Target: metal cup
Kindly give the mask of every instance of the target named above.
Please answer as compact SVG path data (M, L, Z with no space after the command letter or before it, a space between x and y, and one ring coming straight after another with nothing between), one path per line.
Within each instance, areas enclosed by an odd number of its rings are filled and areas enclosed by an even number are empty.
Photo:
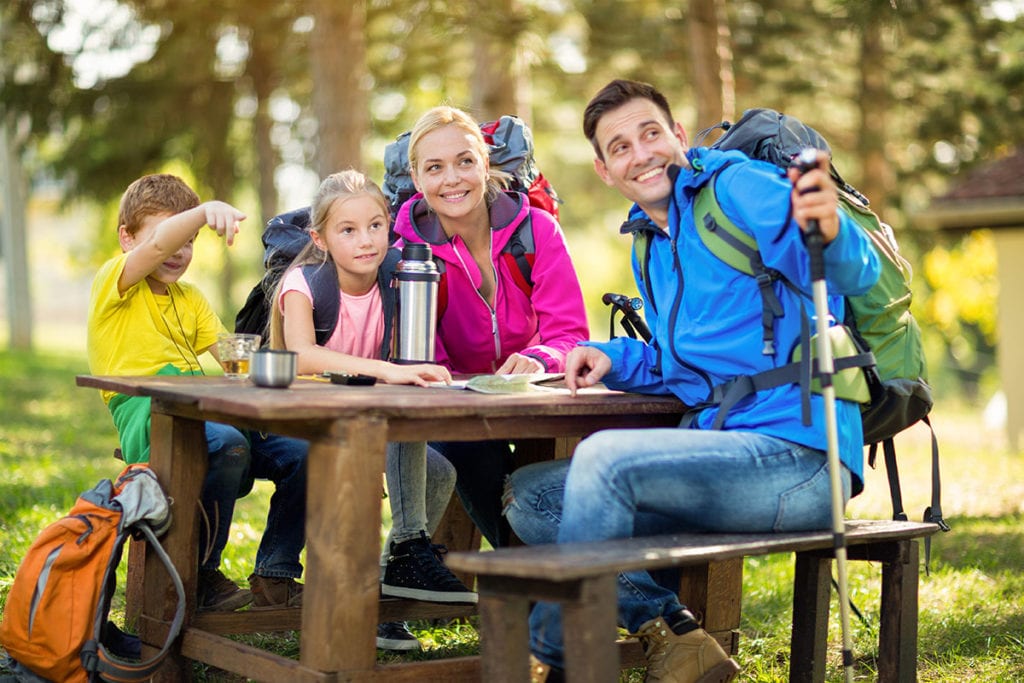
M286 388L295 380L297 365L297 352L282 350L262 349L252 354L251 361L250 377L256 386L275 388Z

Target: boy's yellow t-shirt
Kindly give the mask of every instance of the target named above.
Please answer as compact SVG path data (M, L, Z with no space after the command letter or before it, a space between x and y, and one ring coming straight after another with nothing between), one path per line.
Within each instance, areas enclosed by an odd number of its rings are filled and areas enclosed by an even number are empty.
M195 286L180 282L168 284L166 296L153 294L145 278L119 297L117 283L128 257L126 252L106 262L97 273L91 289L87 344L90 372L95 375L154 375L170 364L185 374L200 372L199 356L215 343L218 334L227 330L202 293ZM103 391L103 399L107 404L116 392Z

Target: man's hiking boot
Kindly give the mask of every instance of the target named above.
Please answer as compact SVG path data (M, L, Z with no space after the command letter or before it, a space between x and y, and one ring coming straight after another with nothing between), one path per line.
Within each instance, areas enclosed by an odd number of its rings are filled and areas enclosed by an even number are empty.
M229 579L218 569L208 570L200 569L198 577L198 587L197 604L199 611L234 611L250 603L253 598L252 593L248 590L242 589Z
M564 683L565 679L564 672L560 669L551 666L543 662L532 654L529 655L529 667L530 683Z
M386 622L378 625L376 641L376 647L383 650L406 651L417 651L421 650L421 644L410 630L405 622Z
M301 607L303 599L303 586L290 577L264 577L254 573L247 577L253 597L251 609L267 609L293 607Z
M442 556L448 550L442 545L431 544L425 533L421 532L420 537L392 545L380 591L383 595L431 602L475 604L478 599L477 594L467 589L443 563Z
M639 638L647 660L646 682L681 683L725 683L732 680L741 669L725 652L715 639L693 622L683 628L689 629L680 634L673 630L664 616L644 623L635 635ZM676 630L682 630L676 625Z

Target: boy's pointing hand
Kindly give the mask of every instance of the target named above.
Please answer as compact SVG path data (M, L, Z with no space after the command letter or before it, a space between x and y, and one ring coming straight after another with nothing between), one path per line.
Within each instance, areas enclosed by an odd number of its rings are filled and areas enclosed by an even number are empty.
M238 223L246 218L246 214L224 202L218 201L211 201L204 204L205 217L206 223L212 229L225 238L227 245L232 245L235 237L239 230Z

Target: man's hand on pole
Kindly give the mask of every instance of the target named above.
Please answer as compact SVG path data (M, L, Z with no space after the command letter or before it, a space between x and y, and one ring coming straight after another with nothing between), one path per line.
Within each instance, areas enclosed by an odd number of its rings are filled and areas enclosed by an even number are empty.
M801 174L800 169L791 166L787 172L793 186L791 197L794 218L802 229L806 231L809 220L818 220L824 244L831 242L836 236L839 230L838 205L838 189L829 174L829 157L824 151L817 151L817 167L807 170Z

